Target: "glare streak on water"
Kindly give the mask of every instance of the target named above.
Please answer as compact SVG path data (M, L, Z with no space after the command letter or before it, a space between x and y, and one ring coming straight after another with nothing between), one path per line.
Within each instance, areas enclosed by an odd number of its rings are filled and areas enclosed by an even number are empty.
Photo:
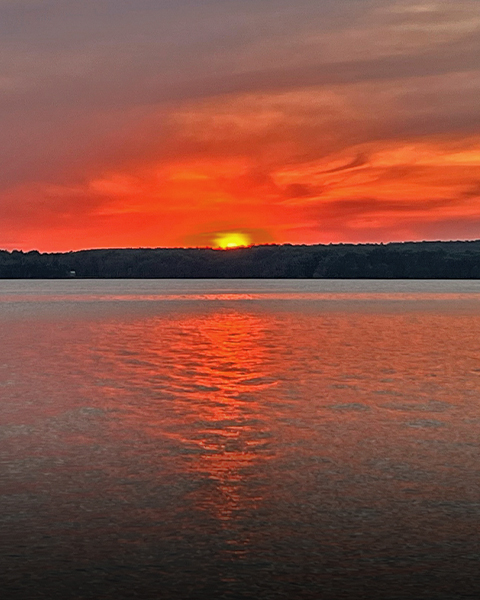
M480 513L478 430L480 423L480 281L425 281L71 280L67 281L0 281L0 446L2 466L2 587L10 598L292 598L453 599L478 597L480 545L476 534Z

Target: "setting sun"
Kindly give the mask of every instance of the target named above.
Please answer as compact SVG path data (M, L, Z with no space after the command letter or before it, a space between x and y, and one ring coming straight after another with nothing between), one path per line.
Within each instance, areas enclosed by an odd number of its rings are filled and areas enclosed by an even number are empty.
M224 233L221 233L216 236L214 240L215 246L222 249L230 249L247 246L250 244L250 238L247 234L239 232L228 232Z

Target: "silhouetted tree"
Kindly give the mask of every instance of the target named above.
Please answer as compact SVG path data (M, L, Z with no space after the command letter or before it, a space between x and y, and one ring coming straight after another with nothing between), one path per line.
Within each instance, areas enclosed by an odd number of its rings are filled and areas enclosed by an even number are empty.
M375 278L392 278L409 279L413 278L480 279L480 241L466 242L421 242L395 243L383 245L367 244L348 244L303 246L285 245L269 245L223 251L208 249L109 249L49 254L41 254L35 251L25 253L21 251L0 251L0 278L69 278L73 270L79 278Z

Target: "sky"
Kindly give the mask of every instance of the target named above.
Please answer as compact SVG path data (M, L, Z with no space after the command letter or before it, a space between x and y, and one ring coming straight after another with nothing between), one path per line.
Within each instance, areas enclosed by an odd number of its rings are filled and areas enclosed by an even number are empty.
M278 243L300 244L480 238L480 2L476 0L437 1L405 0L0 0L0 248L51 251L112 247L170 247Z

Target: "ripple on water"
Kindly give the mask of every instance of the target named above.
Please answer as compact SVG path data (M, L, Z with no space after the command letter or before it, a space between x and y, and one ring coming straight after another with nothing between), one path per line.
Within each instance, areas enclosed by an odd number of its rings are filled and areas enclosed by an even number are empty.
M360 403L341 403L339 404L332 405L328 407L331 411L349 412L367 412L371 410L370 406Z
M414 402L406 403L395 403L395 402L383 404L382 407L390 410L404 412L430 412L435 413L449 411L452 407L451 403L432 400L425 403L418 403Z
M418 419L406 422L404 425L410 428L420 428L418 429L427 428L441 428L446 426L446 423L438 420L432 419Z

